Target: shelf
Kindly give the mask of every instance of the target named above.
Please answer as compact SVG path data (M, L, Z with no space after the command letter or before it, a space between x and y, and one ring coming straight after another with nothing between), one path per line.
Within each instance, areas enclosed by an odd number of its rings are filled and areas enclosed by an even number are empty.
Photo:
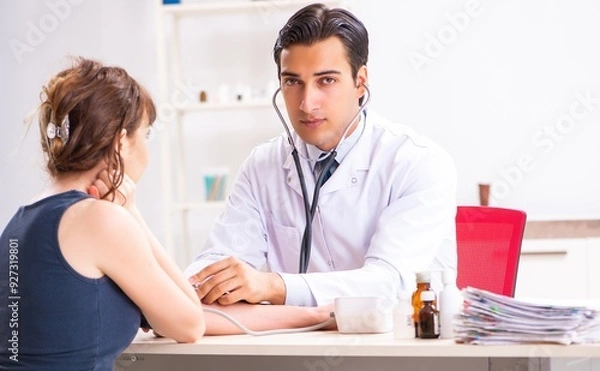
M191 237L201 238L208 226L191 224L188 219L197 217L196 213L203 214L202 223L208 223L208 219L225 210L226 201L205 201L200 193L188 192L186 157L186 125L196 115L205 115L207 119L234 122L229 115L246 115L265 114L272 109L272 95L276 90L269 87L264 95L245 90L241 96L247 99L237 100L238 95L228 96L231 100L219 102L217 92L209 94L208 102L200 102L200 92L196 92L186 100L176 100L174 94L182 91L172 91L173 83L182 80L184 55L191 50L196 51L203 46L195 44L195 38L189 38L190 32L201 32L203 37L215 33L223 37L216 46L229 45L236 40L236 33L265 38L267 30L257 26L257 17L262 17L263 22L272 21L270 28L283 21L279 17L287 17L313 2L309 0L184 0L176 4L164 4L162 0L156 0L156 12L158 81L161 100L174 113L173 125L166 125L167 135L161 135L161 165L163 174L165 213L164 217L165 247L181 266L192 260L191 247ZM340 7L345 8L353 0L324 0L323 3L332 8ZM217 128L211 131L223 136L230 136L229 126L224 130ZM252 85L252 78L241 78L238 82L243 86ZM245 65L246 61L242 52L233 62ZM250 45L244 49L246 54L253 55L255 49ZM263 42L251 36L246 42ZM214 43L212 38L204 38L198 41ZM280 109L286 109L280 96ZM193 17L205 17L197 22ZM229 164L230 169L241 164ZM266 73L266 67L259 67ZM272 42L269 36L268 45ZM258 66L267 65L261 62Z
M224 201L207 201L203 202L192 202L176 203L172 205L172 210L177 211L188 211L196 209L206 208L210 208L221 209L225 208L226 202Z
M297 0L293 1L276 0L268 1L247 1L226 1L183 4L169 4L162 7L164 13L173 15L177 17L190 16L202 14L210 15L211 14L239 12L243 12L255 10L266 11L270 9L277 10L288 8L293 9L298 9L311 3L305 0L301 1ZM342 4L344 1L322 1L325 5L332 4Z
M254 100L238 102L222 103L214 103L210 102L202 103L198 103L179 105L174 105L175 109L181 112L192 112L207 111L230 110L250 109L255 108L262 108L271 107L271 100L261 99L259 100Z

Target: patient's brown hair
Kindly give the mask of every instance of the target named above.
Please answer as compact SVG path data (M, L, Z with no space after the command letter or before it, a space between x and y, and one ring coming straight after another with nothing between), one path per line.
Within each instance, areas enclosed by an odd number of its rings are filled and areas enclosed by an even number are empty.
M148 92L120 67L105 66L99 62L83 58L75 58L72 67L65 70L52 77L42 89L39 122L42 148L47 158L47 169L52 177L59 177L64 174L90 170L102 161L105 161L112 180L109 191L103 198L113 197L124 176L123 161L119 149L118 142L122 129L127 129L127 135L133 135L145 118L151 125L156 118L155 106ZM69 127L69 137L59 136L52 139L48 137L47 132L50 122L59 127L68 117Z

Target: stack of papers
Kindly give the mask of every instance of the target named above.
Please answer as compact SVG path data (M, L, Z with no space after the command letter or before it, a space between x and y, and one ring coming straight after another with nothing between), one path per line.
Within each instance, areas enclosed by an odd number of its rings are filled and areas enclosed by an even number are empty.
M455 340L462 343L485 345L491 345L525 343L554 343L563 344L600 342L600 309L595 305L578 305L574 306L550 304L536 301L528 301L520 300L469 287L463 290L465 302L462 312L454 318Z

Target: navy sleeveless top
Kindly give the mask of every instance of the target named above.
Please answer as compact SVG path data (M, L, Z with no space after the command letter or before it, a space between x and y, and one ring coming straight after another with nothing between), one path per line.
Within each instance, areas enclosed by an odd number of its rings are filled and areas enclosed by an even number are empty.
M107 275L97 279L84 277L72 268L61 253L58 241L58 227L65 210L75 203L90 196L78 191L68 191L20 208L11 220L0 237L0 370L59 370L63 371L76 370L112 370L116 358L133 340L140 325L141 313L137 307Z

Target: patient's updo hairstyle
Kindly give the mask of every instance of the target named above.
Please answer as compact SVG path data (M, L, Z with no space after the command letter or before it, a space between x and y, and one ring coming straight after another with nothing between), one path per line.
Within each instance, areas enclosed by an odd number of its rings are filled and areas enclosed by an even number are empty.
M151 125L157 116L155 106L148 92L121 68L104 66L99 62L82 58L76 58L72 67L65 70L52 77L42 89L39 116L39 125L42 148L47 159L47 169L52 177L59 177L65 174L90 170L102 161L106 162L112 181L109 192L104 198L114 197L114 193L123 180L124 166L118 143L122 129L127 129L127 135L133 135L145 118Z

